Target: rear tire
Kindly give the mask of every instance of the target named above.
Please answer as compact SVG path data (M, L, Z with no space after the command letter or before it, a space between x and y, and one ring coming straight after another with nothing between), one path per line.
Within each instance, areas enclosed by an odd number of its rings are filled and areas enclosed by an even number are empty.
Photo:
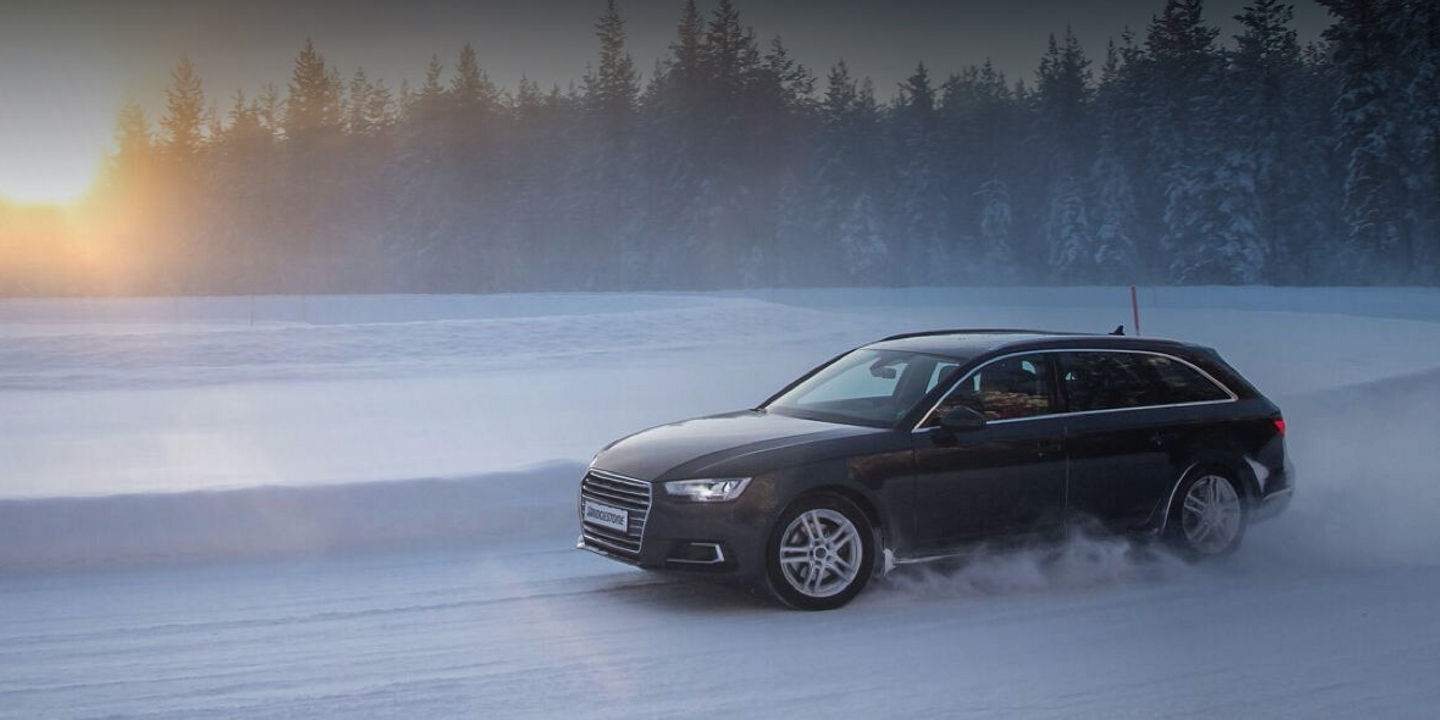
M1185 479L1177 489L1168 524L1167 538L1188 557L1195 560L1228 555L1238 548L1244 536L1248 519L1248 511L1243 487L1232 473L1216 468L1208 467L1198 469Z
M789 607L804 610L831 610L845 605L863 590L873 572L876 554L873 528L863 512L846 498L826 493L817 493L800 497L779 516L771 530L766 552L766 580L772 595Z

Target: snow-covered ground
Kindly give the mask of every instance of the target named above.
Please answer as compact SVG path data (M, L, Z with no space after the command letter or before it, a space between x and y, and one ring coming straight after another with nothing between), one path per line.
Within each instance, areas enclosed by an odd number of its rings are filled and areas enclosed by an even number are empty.
M1253 529L1240 555L1195 568L1112 539L1082 539L1062 549L986 555L963 567L898 572L837 613L785 613L736 590L656 577L572 550L574 486L588 455L609 439L668 419L752 405L809 366L867 339L916 328L1004 325L1104 332L1129 319L1128 294L1119 288L758 291L754 293L0 301L0 717L593 716L1156 716L1431 717L1440 699L1440 443L1440 292L1410 289L1142 289L1143 330L1212 344L1285 408L1300 488L1288 514Z

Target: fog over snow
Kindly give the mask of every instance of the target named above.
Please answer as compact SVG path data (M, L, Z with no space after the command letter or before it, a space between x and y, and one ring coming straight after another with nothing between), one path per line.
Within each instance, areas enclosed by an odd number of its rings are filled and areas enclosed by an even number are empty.
M905 569L877 583L845 610L817 615L783 611L740 591L654 576L573 550L575 488L588 456L610 439L667 420L755 405L804 369L883 334L935 327L1012 326L1104 332L1129 319L1128 294L1120 288L763 291L707 294L598 294L0 301L0 662L0 717L313 717L835 715L1010 717L1162 716L1425 717L1440 699L1440 566L1440 476L1440 292L1408 289L1141 289L1144 331L1212 345L1285 410L1298 493L1286 514L1252 528L1237 556L1197 567L1128 540L1083 535L1063 547L983 551L966 563Z

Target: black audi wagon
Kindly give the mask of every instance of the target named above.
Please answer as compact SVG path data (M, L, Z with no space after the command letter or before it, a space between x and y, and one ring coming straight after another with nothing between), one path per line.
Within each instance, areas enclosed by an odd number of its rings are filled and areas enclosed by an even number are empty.
M1273 515L1287 503L1294 486L1284 447L1285 424L1280 410L1208 347L1163 339L1014 330L945 330L892 336L847 352L813 370L755 408L654 427L614 442L598 452L580 483L580 548L645 568L720 574L755 582L789 606L805 609L839 608L859 593L873 574L898 564L952 556L989 539L1059 535L1079 521L1117 532L1156 535L1194 558L1230 553L1241 543L1247 523Z

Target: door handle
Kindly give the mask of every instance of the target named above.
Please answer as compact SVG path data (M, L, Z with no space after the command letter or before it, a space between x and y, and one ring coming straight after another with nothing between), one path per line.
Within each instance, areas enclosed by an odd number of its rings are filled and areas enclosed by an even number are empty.
M1060 441L1038 441L1036 444L1036 453L1041 456L1045 456L1059 453L1063 451L1065 445Z

